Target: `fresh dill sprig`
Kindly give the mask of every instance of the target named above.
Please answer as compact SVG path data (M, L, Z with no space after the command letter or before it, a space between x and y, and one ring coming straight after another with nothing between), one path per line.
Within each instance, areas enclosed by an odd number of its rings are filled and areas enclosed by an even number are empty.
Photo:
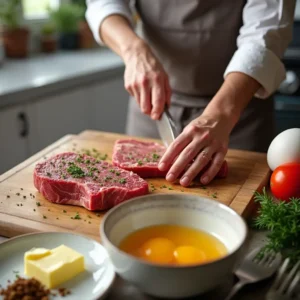
M253 224L255 228L268 230L267 239L267 243L263 249L263 252L271 250L277 252L281 252L285 256L289 256L293 261L300 260L300 198L291 198L289 202L283 201L275 201L271 195L268 195L264 187L262 193L255 192L254 196L254 200L260 204L257 217L254 218Z

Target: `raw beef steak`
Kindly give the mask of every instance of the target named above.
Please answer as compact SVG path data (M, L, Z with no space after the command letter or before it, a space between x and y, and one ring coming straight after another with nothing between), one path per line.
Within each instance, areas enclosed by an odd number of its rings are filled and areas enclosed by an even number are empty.
M117 166L123 169L134 172L144 178L157 177L164 177L167 173L164 171L160 171L158 168L158 163L165 151L165 147L157 143L153 142L147 142L139 141L132 139L122 139L116 141L114 145L112 160L113 165Z
M135 172L139 175L144 178L157 177L165 177L167 171L160 171L158 168L158 164L160 159L163 155L166 149L165 147L157 143L153 142L148 142L140 141L132 139L122 139L116 141L114 145L112 160L113 164L114 165L126 170ZM221 168L215 178L223 178L227 177L228 171L228 166L225 160ZM201 173L203 173L210 165L208 164Z
M57 155L43 162L37 164L34 171L34 185L43 196L49 201L60 204L68 204L82 206L90 210L103 210L108 209L124 201L134 197L143 195L148 193L148 186L147 182L134 173L113 166L107 162L101 161L89 156L69 152L65 152Z

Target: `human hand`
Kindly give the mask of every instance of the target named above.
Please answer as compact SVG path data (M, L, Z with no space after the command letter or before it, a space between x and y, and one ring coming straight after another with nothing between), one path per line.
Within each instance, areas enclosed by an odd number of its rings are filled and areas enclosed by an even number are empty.
M150 49L146 44L142 43L136 47L132 47L124 56L125 68L124 80L126 90L135 98L143 113L151 116L151 118L155 120L159 119L164 109L165 105L169 106L170 104L171 90L168 77L162 66Z
M202 184L207 184L213 179L220 169L224 160L228 148L229 136L231 130L230 123L226 117L218 115L219 116L208 115L202 114L201 116L191 122L175 140L169 147L161 159L158 167L162 171L170 169L166 175L166 179L171 182L175 181L182 173L180 184L187 187L192 181L209 162L209 166L201 176L200 180Z

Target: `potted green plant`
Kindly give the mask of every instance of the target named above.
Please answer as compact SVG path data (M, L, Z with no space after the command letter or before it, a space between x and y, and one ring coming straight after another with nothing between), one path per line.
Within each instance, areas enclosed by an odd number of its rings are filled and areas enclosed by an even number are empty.
M23 58L28 55L28 51L29 29L21 25L21 18L20 14L21 0L10 0L0 2L0 22L3 26L2 35L5 53L7 57L16 58Z
M46 53L50 53L56 51L57 45L57 41L55 35L56 29L53 23L49 22L44 24L43 25L41 29L41 51Z
M81 13L79 24L79 46L81 49L92 48L96 45L96 43L91 30L85 18L85 12L87 8L86 4L86 0L74 0L72 1L75 5L76 4L82 8Z
M54 23L59 34L59 45L61 49L69 49L69 50L78 48L79 42L78 27L80 19L82 15L82 8L75 4L69 3L71 4L62 4L58 9L50 11L50 18Z

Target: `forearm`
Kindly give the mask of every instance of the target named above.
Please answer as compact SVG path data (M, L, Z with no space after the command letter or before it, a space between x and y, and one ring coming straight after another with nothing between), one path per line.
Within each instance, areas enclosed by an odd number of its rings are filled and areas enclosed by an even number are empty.
M104 43L116 53L124 59L127 54L132 50L143 46L144 44L143 40L139 38L130 25L126 18L122 16L118 15L111 15L104 20L100 28L99 27L99 32L100 36Z
M228 124L230 132L231 131L239 119L241 114L259 88L260 88L260 84L256 80L249 76L245 74L237 72L232 72L226 76L225 80L223 84L220 89L208 105L205 110L203 114L206 115L223 117L228 119Z

